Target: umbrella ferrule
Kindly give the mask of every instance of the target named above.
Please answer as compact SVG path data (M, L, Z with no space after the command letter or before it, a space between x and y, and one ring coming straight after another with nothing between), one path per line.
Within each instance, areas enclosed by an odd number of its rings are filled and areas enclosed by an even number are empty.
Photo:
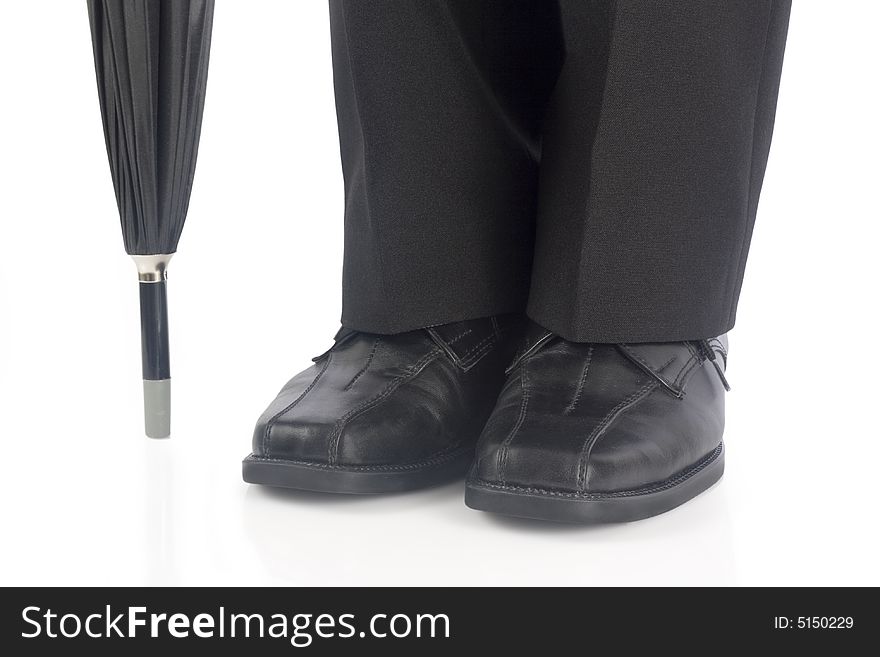
M131 256L135 263L138 273L138 279L140 283L161 283L167 281L167 265L174 254L156 254L154 255L133 255Z

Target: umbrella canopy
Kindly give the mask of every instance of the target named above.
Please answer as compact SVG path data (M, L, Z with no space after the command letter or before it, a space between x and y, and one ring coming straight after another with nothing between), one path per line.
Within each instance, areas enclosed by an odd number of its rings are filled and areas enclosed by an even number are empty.
M125 249L130 254L168 254L176 251L188 208L196 162L205 96L214 0L88 0L88 6L100 103L110 167L120 215Z

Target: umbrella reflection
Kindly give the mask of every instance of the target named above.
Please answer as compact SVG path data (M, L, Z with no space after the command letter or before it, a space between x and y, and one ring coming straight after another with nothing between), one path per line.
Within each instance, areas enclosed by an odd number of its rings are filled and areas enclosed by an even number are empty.
M145 441L145 512L146 568L147 584L153 586L164 586L179 584L179 576L176 562L174 508L174 442L167 441Z

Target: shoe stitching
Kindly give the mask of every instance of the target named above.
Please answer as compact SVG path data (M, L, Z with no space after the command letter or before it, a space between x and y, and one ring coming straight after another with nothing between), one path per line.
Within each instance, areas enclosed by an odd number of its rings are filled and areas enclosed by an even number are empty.
M502 484L478 479L474 479L468 482L471 485L486 488L545 496L587 500L597 500L617 498L634 497L656 493L675 487L696 474L710 465L719 457L723 449L723 444L719 444L709 455L684 472L659 484L637 489L604 493L597 493L562 491L541 488Z
M678 356L673 356L669 359L663 364L658 368L658 371L662 371L670 365L677 360Z
M661 379L661 382L670 390L672 390L675 396L680 399L684 393L680 389L676 387L674 383L670 383L657 372L661 372L678 359L678 356L673 356L658 368L656 372L650 370L653 375Z
M494 333L488 336L474 346L464 354L462 355L460 359L463 364L468 362L469 357L475 352L483 347L483 352L487 350L490 342L497 339ZM478 353L473 358L475 359L482 354Z
M529 398L528 381L526 371L527 361L523 361L520 371L520 386L522 401L521 399L520 411L517 420L508 435L502 443L498 456L498 469L500 481L504 482L506 468L510 446L525 420L528 408Z
M481 361L484 357L490 353L497 343L494 341L488 344L472 357L470 361L462 365L463 372L468 372Z
M250 460L255 461L275 463L281 464L286 463L327 470L354 471L410 471L441 464L453 460L463 454L474 451L472 446L464 447L454 446L436 454L425 460L408 464L366 465L343 465L269 457L251 455Z
M664 383L672 387L675 385L674 380L670 383L667 377L663 377L661 374L666 368L678 359L678 355L674 355L662 365L656 368L625 344L620 344L619 347L630 357L642 365L648 371L653 375L662 379ZM689 362L688 361L682 367L683 370Z
M590 344L586 358L586 362L583 369L576 391L575 396L563 412L563 415L569 415L574 411L578 404L583 391L585 382L591 365L594 348L594 344Z
M702 365L702 361L696 356L692 356L682 369L673 384L674 385L682 390L684 389L686 383L689 379L689 377L692 372L698 365Z
M519 364L519 363L534 354L546 343L555 337L553 333L546 331L541 337L531 344L527 344L514 358L512 362L505 370L505 374L510 374Z
M379 394L367 400L347 413L336 422L330 435L328 447L328 461L330 465L334 465L338 458L338 445L342 434L349 421L364 412L379 405L386 399L402 384L418 375L432 361L443 352L439 349L433 349L410 368L406 373L391 380Z
M578 464L577 488L582 491L586 485L586 475L588 462L594 445L613 423L618 418L629 408L636 404L650 394L659 384L656 381L652 380L636 392L623 400L607 413L601 421L593 430L584 443L581 452Z
M367 372L372 362L381 339L381 337L377 337L374 342L371 350L365 364L344 387L343 390L347 391Z
M451 347L451 342L441 337L434 328L429 327L425 329L437 345L445 352L455 365L466 372L472 368L477 363L494 347L497 337L493 332L472 347L460 357Z
M469 328L462 333L447 341L446 340L447 344L451 346L464 337L472 333L474 331Z
M285 414L294 408L315 386L327 369L332 359L332 354L328 354L321 369L314 378L307 388L292 402L286 407L271 418L267 423L262 442L263 452L269 458L271 439L271 431L277 421Z

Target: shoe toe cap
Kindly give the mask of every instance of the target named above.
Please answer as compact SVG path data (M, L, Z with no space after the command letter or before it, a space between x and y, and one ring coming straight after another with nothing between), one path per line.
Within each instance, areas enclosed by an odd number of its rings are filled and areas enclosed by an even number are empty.
M257 457L343 466L361 466L416 463L431 458L457 444L457 427L453 417L438 400L416 386L402 386L381 396L368 397L365 401L359 397L338 393L317 403L296 403L298 396L295 386L283 391L258 420L254 433L252 452Z
M525 423L515 430L513 421L490 422L478 446L477 455L471 476L474 480L510 486L575 493L615 493L636 490L667 480L689 467L717 443L710 444L699 434L672 435L674 427L655 417L622 416L609 428L597 431L594 423L584 423L576 418L554 415Z
M259 457L321 463L327 461L328 445L328 436L332 429L332 425L320 420L311 420L293 414L263 415L255 427L252 450L254 455Z
M513 430L496 430L491 421L478 444L476 458L471 473L472 480L510 486L556 490L575 490L577 486L578 445L573 440L563 441L553 439L561 434L548 431L537 432L530 427Z

